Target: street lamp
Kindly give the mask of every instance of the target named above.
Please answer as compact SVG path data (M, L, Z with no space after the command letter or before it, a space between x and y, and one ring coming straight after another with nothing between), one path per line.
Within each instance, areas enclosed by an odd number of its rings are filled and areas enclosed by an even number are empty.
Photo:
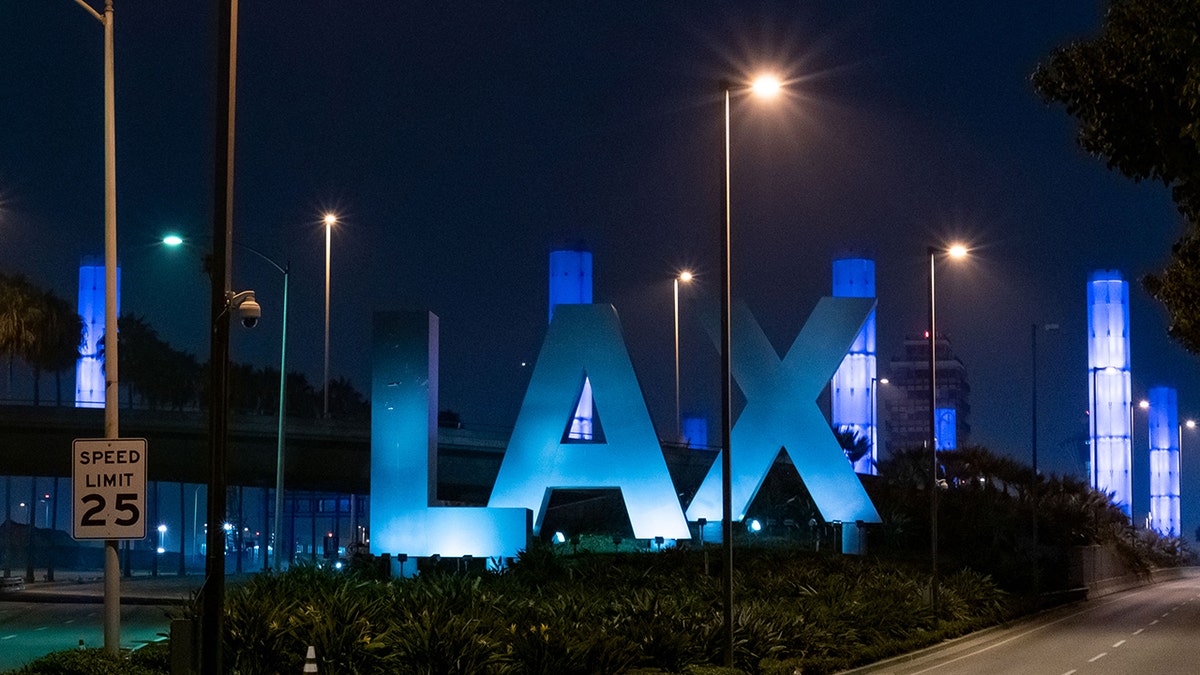
M105 377L104 436L109 439L119 439L118 392L117 281L115 119L114 17L112 0L106 0L103 15L83 0L74 1L101 23L104 29L104 142L105 166L105 342L106 346L104 367ZM104 549L103 631L105 652L115 657L120 651L120 578L118 540L105 540Z
M759 97L773 97L780 92L781 84L777 77L761 76L748 85L725 81L719 82L723 96L724 150L724 207L721 243L721 295L720 299L721 343L721 405L722 451L721 455L722 487L722 534L725 563L723 567L724 623L724 662L726 666L733 666L733 543L731 481L731 396L732 384L731 361L731 322L730 318L731 292L731 208L730 109L731 91L747 90Z
M877 412L878 395L877 390L878 385L885 385L889 384L888 378L872 377L871 381L870 426L870 461L873 473L877 473L878 454L877 447L879 436L877 424L878 417Z
M1037 417L1038 409L1037 386L1037 337L1039 330L1038 324L1031 324L1031 379L1032 383L1031 400L1031 449L1032 471L1031 498L1033 563L1035 598L1040 592L1040 571L1038 555L1039 536L1038 521L1038 496L1037 491L1039 479L1038 464L1038 421ZM1043 328L1047 332L1059 330L1059 324L1045 324Z
M677 440L682 440L680 393L680 371L679 326L680 322L679 303L679 282L689 283L693 277L691 271L683 270L673 280L674 314L674 337L675 381L676 435Z
M955 244L945 249L930 246L927 251L929 256L929 338L930 342L929 363L930 396L929 401L929 427L928 442L932 459L930 482L931 544L931 603L936 621L938 606L938 485L937 477L938 461L936 430L936 298L935 272L937 257L942 253L956 259L965 257L968 251L963 244Z
M332 213L326 213L322 219L325 226L325 275L324 298L324 360L323 383L323 416L329 418L329 375L330 299L330 263L331 241L331 230L338 220L336 215Z
M286 397L286 357L288 309L288 296L290 273L290 262L280 263L253 247L234 241L234 245L243 248L263 260L283 275L283 294L281 327L280 374L277 434L277 459L275 489L275 511L273 525L276 540L280 539L284 486ZM179 235L168 235L163 238L163 243L170 246L179 246L186 242ZM282 571L277 545L274 563L275 572ZM264 572L267 568L267 557L264 555Z

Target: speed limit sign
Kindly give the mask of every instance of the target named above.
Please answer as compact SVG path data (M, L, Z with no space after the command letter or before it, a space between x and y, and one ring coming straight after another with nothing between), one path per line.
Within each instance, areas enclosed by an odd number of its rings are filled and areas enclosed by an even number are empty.
M146 471L146 439L76 439L73 443L73 514L73 539L141 539L145 537Z

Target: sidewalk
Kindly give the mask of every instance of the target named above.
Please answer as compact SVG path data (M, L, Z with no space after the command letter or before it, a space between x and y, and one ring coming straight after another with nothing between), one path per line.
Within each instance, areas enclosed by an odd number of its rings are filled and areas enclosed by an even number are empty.
M80 572L56 571L56 580L51 582L45 581L25 582L22 590L0 590L0 601L71 603L103 603L104 589L103 573L95 571ZM181 577L176 574L161 574L157 577L146 574L120 578L120 595L122 604L137 605L166 605L186 603L203 584L205 578L201 573ZM248 579L252 574L226 575L226 585Z

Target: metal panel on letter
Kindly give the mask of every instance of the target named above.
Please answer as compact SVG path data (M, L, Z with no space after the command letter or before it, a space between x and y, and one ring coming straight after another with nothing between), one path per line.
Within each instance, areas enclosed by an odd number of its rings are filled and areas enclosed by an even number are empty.
M688 527L624 343L616 310L610 305L558 305L540 353L488 506L524 507L534 510L534 532L539 532L552 489L620 488L636 538L644 539L659 536L671 539L689 539ZM575 412L584 378L591 382L595 411L602 422L603 440L583 443L564 442L564 431Z
M876 304L873 298L822 297L782 361L744 303L738 303L733 318L731 356L733 374L748 402L732 429L731 451L733 520L741 521L782 447L788 453L825 520L881 522L876 511L816 402ZM712 523L721 520L721 461L715 461L688 509L688 520L706 519ZM715 326L707 326L716 340Z

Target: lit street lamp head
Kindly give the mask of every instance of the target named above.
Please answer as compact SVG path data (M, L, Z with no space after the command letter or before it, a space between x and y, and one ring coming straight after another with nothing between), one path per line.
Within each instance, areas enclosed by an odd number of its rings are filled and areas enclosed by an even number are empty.
M338 219L336 215L331 213L326 213L323 218L323 223L328 227L333 225L337 223Z
M782 86L780 80L776 77L772 75L764 75L755 79L751 86L751 91L757 96L765 98L770 98L779 94Z
M162 243L169 246L181 246L184 242L183 238L178 235L171 234L166 236L162 239Z
M966 256L969 250L963 244L952 244L947 251L952 258L962 258Z
M678 276L679 281L684 282L690 282L693 278L693 274L689 271L684 271L680 272Z

